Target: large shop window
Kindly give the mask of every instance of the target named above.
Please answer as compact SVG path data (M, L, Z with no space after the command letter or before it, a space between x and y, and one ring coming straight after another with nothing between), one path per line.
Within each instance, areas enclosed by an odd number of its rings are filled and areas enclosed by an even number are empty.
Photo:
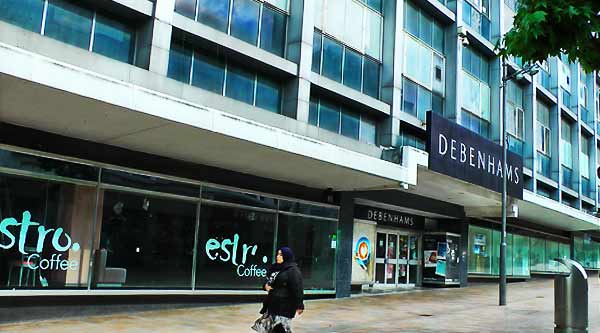
M372 118L364 114L358 112L333 101L321 97L313 96L311 98L309 112L309 122L310 124L344 136L370 144L375 144L377 135L376 126L376 121Z
M168 77L200 88L208 91L240 101L274 113L280 113L282 106L283 85L279 80L252 70L243 65L224 56L202 48L194 50L179 43L172 43L169 59Z
M215 29L229 34L239 39L282 57L285 51L288 0L264 0L260 1L254 0L176 0L175 7L175 12L194 19Z
M322 75L330 79L341 83L351 88L361 92L374 98L379 98L380 82L380 74L381 62L367 55L357 52L351 48L315 30L313 40L312 71Z
M0 0L0 20L4 21L78 47L127 63L133 63L135 33L135 29L124 22L111 18L82 6L73 1L61 0Z

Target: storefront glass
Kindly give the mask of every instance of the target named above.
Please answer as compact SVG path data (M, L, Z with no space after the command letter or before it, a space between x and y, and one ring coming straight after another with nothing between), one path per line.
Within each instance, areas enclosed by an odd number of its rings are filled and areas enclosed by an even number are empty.
M555 259L559 257L559 243L558 243L554 241L546 240L546 252L545 250L546 258L546 262L545 271L548 272L558 272L559 267L559 263L558 262L553 259Z
M530 263L532 272L544 272L546 268L546 252L545 241L544 239L531 237L530 240Z
M530 276L530 264L529 260L530 254L529 241L529 237L516 234L513 237L513 275L518 276Z
M473 226L469 226L469 248L470 250L468 258L469 262L469 272L472 273L491 274L492 242L492 230Z

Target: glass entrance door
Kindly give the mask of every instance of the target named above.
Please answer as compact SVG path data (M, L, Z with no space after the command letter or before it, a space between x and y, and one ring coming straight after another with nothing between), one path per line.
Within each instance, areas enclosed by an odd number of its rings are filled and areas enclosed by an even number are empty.
M419 236L406 233L396 232L378 232L377 237L375 269L376 284L395 285L415 284L417 276L417 267L419 264L418 246Z

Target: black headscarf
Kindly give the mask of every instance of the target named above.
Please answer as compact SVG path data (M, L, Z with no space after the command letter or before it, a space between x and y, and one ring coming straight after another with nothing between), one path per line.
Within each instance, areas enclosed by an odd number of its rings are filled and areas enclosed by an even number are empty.
M276 262L273 264L269 270L269 273L277 271L279 271L290 266L295 265L295 257L293 251L288 247L282 247L278 249L277 254L280 250L281 251L283 259L283 263L279 264Z

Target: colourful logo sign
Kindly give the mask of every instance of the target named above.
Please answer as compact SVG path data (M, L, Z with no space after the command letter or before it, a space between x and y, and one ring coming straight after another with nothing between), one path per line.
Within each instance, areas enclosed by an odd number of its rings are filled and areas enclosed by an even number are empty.
M368 266L370 261L371 253L371 244L368 238L363 236L357 241L354 256L357 262L364 270L368 270Z

